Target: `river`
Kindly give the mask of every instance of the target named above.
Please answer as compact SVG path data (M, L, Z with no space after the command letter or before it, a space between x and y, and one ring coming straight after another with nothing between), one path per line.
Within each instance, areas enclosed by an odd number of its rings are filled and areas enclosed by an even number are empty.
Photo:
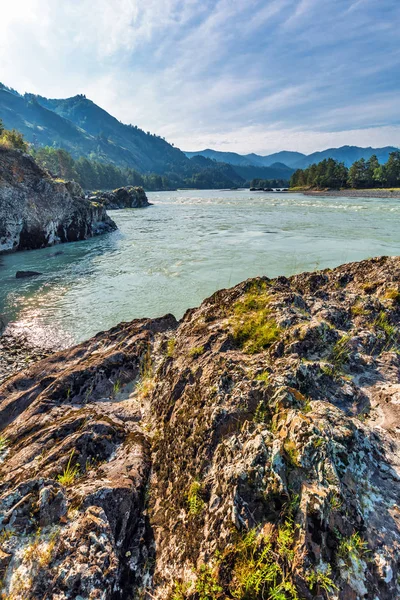
M195 306L217 289L232 286L244 279L258 275L275 276L328 267L379 255L400 255L400 235L399 231L400 199L311 197L297 194L260 193L246 191L212 191L149 192L148 197L153 206L145 209L112 211L111 215L119 227L118 231L82 242L66 244L39 250L0 256L0 313L18 329L23 330L36 344L65 346L85 339L120 322L140 317L156 317L169 312L180 318L187 308ZM31 279L14 279L17 270L32 270L42 272L41 276Z

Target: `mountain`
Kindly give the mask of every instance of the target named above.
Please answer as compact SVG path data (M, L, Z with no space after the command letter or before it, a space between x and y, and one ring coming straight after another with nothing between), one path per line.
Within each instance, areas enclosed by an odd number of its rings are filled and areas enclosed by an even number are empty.
M184 152L190 159L194 156L199 155L236 166L254 166L267 167L271 166L275 163L282 163L287 167L293 167L298 161L306 156L299 152L282 151L280 152L265 156L258 155L253 153L245 155L243 155L231 152L222 152L210 149L194 152Z
M252 160L252 164L257 164L261 166L271 166L275 163L284 163L285 166L292 167L302 158L306 156L300 152L284 151L279 152L264 156L261 156L253 153L244 156L247 158Z
M214 160L214 161L227 163L236 166L242 166L255 165L259 164L250 160L246 156L231 152L222 152L209 149L204 149L206 150L195 152L185 152L185 155L190 158L197 156L202 156Z
M390 153L399 149L397 148L389 146L381 148L374 148L370 147L364 148L356 146L350 146L346 145L338 148L331 148L320 152L316 152L304 157L291 166L295 168L305 168L312 164L318 163L325 159L332 158L340 162L342 162L349 168L354 162L363 158L367 161L372 155L376 155L381 164L387 162Z
M143 131L135 126L123 124L83 95L61 100L49 99L31 94L22 95L0 84L0 117L8 129L15 128L22 132L28 141L39 146L47 145L61 147L67 150L76 158L84 156L124 167L134 168L143 173L160 173L174 172L191 175L194 167L184 153L159 137Z
M65 149L75 158L83 157L124 168L128 167L144 174L165 175L170 181L185 185L185 181L200 187L233 187L255 178L264 179L289 179L294 169L303 168L330 157L342 162L349 166L356 160L376 154L380 162L386 162L394 147L376 148L362 148L355 146L345 146L305 155L299 152L283 151L263 156L253 153L245 155L231 152L221 152L210 149L196 152L183 152L159 136L145 132L136 126L124 124L82 94L66 99L51 99L28 93L22 95L0 83L0 116L6 128L19 130L35 147L48 146Z
M282 163L275 163L268 167L248 165L244 166L233 166L233 168L237 174L241 176L244 180L249 181L256 178L265 180L278 179L289 180L294 171L294 170Z
M192 161L200 158L209 159L209 165L223 163L231 165L238 176L247 181L256 178L267 180L268 179L290 179L291 175L295 171L282 162L267 161L268 165L262 164L262 160L258 161L254 158L250 161L249 157L257 157L256 155L240 155L235 153L215 151L208 149L198 153L194 152L184 152ZM281 152L270 156L276 156L290 154L299 154L299 156L305 156L298 153ZM265 158L263 157L258 157L259 159Z
M276 163L282 163L287 167L293 169L304 168L328 158L332 158L340 162L344 162L347 167L351 166L355 161L364 158L365 160L369 159L372 155L376 154L381 164L386 162L391 152L398 150L397 148L389 146L381 148L374 148L370 147L364 148L356 146L344 146L339 148L330 148L326 150L307 155L297 152L283 151L269 155L263 156L253 153L244 155L228 152L221 152L209 149L196 152L185 152L186 156L191 157L198 155L212 158L217 161L222 161L237 166L251 166L267 167L272 166ZM254 177L261 177L261 175L254 175Z

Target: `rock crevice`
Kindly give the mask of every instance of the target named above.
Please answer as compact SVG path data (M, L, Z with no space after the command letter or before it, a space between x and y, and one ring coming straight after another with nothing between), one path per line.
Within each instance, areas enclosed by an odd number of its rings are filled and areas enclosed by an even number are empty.
M289 278L249 280L229 290L222 290L188 312L178 324L173 317L124 323L76 347L52 355L3 383L0 389L0 473L0 562L5 597L19 598L164 599L280 598L284 599L389 600L399 597L400 503L399 401L400 371L400 258L380 258Z

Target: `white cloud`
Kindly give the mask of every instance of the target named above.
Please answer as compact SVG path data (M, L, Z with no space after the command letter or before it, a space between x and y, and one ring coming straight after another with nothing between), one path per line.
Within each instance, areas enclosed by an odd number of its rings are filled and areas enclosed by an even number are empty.
M252 126L241 129L209 133L209 135L195 134L188 145L186 138L176 137L176 144L187 151L194 151L209 148L217 148L218 150L236 152L244 154L254 152L262 155L279 151L283 149L308 153L325 149L329 147L339 147L345 145L357 145L363 147L376 147L391 146L400 147L400 126L396 126L323 132L298 129L273 128L261 130L257 127Z
M29 91L51 97L65 97L83 93L121 120L165 136L177 145L187 149L216 145L244 152L277 150L287 148L307 151L340 143L364 143L375 146L380 139L389 144L398 143L397 91L396 77L399 60L397 23L400 12L398 0L380 0L379 11L372 0L338 0L333 3L323 3L318 0L112 0L14 0L2 6L2 34L0 38L0 80L20 91Z

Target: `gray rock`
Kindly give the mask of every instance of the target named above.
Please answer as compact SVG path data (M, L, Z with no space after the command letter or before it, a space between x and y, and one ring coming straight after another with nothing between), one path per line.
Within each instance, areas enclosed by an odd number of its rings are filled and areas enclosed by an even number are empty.
M16 277L17 279L34 277L37 276L42 275L42 273L35 271L17 271L16 273Z
M93 236L115 230L116 226L107 214L103 205L86 200L79 185L74 182L63 182L54 179L36 163L32 157L19 151L2 148L0 150L0 253L41 248L64 242L83 240Z
M382 257L315 273L305 273L288 278L250 280L214 294L198 308L189 310L178 324L173 316L123 323L75 347L53 354L0 384L0 424L3 446L0 450L0 536L5 568L3 595L24 600L81 598L109 600L138 598L195 600L201 597L266 599L272 597L349 600L400 599L400 427L400 257ZM259 324L277 332L272 338L259 337ZM237 334L247 322L255 326L243 329L253 340Z
M142 187L134 187L131 186L127 187L122 187L112 191L102 192L96 192L88 199L101 204L107 208L107 210L130 208L142 208L150 206L146 195Z

